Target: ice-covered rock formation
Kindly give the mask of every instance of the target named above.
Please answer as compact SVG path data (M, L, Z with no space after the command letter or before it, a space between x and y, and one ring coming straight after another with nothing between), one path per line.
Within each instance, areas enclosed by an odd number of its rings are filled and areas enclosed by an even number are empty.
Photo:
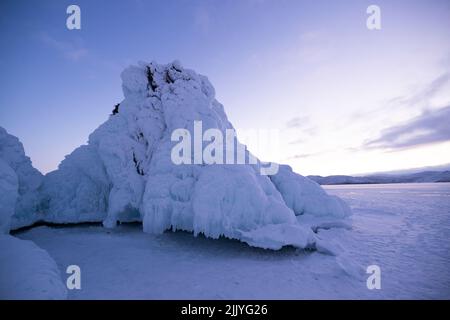
M327 195L318 184L296 174L287 166L281 166L279 173L273 176L261 175L263 163L245 164L178 164L172 161L171 153L183 137L172 135L176 130L183 129L186 134L193 137L200 134L200 149L205 151L205 137L207 129L217 129L225 135L225 131L233 128L226 115L223 107L215 98L215 91L207 78L183 67L177 61L166 65L142 63L128 68L122 73L124 99L114 110L109 119L90 135L88 144L77 149L62 162L57 170L47 175L42 186L43 202L42 208L48 221L62 222L103 221L105 226L112 227L119 221L142 220L144 231L158 234L168 229L192 231L214 238L222 236L241 240L255 246L277 249L285 245L304 247L314 246L315 238L310 228L306 228L297 222L296 215L330 216L338 219L349 215L349 209L340 199ZM195 147L183 156L197 163L198 151ZM196 132L195 124L201 120L202 132ZM219 157L225 157L228 150L216 155L217 148L212 154ZM237 150L238 140L232 136L231 141ZM245 155L248 159L251 155L246 151Z
M0 227L3 232L8 232L10 228L17 228L34 223L37 218L37 213L40 199L38 189L42 181L42 174L32 166L30 159L25 154L22 143L15 136L8 134L4 128L0 127Z

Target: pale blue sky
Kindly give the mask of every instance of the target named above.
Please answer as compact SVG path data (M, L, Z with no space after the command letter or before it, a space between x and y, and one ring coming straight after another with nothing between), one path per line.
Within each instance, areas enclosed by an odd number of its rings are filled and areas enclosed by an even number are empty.
M236 128L279 129L285 141L276 154L268 154L268 158L290 164L301 174L347 174L388 170L433 165L450 162L450 133L446 124L450 122L450 113L445 107L450 106L450 1L347 1L254 0L218 1L173 0L169 1L55 1L15 1L0 1L0 37L2 44L0 55L0 125L21 139L35 166L43 172L54 170L64 156L86 141L89 134L107 118L114 104L122 100L120 73L123 68L140 60L164 63L177 59L185 66L208 76L215 87L218 100L223 103L230 119ZM81 6L82 29L69 31L66 27L66 8L70 3ZM366 9L371 3L381 7L382 30L371 31L366 28Z

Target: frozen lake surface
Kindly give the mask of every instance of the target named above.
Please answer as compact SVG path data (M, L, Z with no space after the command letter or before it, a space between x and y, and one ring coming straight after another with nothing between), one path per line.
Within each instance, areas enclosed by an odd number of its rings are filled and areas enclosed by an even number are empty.
M82 289L69 291L69 299L99 299L103 298L122 299L170 299L267 299L366 298L370 299L387 298L450 298L450 183L429 184L402 184L325 186L326 192L342 197L353 209L353 226L352 230L340 229L320 230L318 236L324 239L331 239L336 247L340 248L341 254L337 257L316 252L307 252L287 248L276 252L253 248L240 242L225 239L213 240L183 232L168 232L157 236L143 233L140 224L122 225L111 231L96 225L85 225L66 227L36 227L16 234L19 238L31 240L50 254L56 262L65 281L67 265L77 264L81 269ZM374 264L381 268L381 290L369 290L366 286L366 267Z
M379 265L382 271L382 286L381 295L391 298L450 298L450 183L417 183L409 184L362 185L332 186L325 187L328 192L340 196L351 205L354 212L353 221L353 230L349 231L350 235L345 241L345 247L349 256L363 265L371 263Z

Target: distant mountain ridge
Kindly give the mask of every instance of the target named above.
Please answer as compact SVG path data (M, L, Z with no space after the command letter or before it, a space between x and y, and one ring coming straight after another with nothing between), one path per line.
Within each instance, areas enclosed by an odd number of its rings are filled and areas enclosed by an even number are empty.
M357 174L353 175L359 177L363 176L384 175L402 175L418 173L434 171L435 172L450 171L450 162L445 164L430 166L418 167L405 169L386 171L378 172L374 172Z
M443 171L424 171L407 174L393 174L389 173L368 175L366 176L356 176L338 175L326 176L310 175L308 178L322 185L352 184L376 184L399 183L420 183L443 182L450 182L450 170Z

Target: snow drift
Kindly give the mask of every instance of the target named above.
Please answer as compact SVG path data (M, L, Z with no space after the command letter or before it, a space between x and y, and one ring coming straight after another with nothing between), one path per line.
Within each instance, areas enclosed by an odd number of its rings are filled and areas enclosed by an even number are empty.
M9 232L10 228L14 229L20 227L32 224L38 219L37 215L40 199L38 190L43 178L41 173L33 167L30 160L25 154L24 149L22 144L15 136L8 134L4 128L0 127L0 229L4 232Z
M8 235L0 235L0 299L65 299L67 296L67 291L65 286L61 280L60 273L54 260L50 257L46 251L38 247L31 241L21 240Z
M59 222L102 221L106 227L114 227L118 221L142 221L144 232L161 233L167 229L192 231L196 235L200 233L213 238L224 236L244 241L255 246L277 249L285 245L304 247L314 246L314 236L310 230L297 222L296 215L329 216L342 219L350 214L349 208L340 199L327 195L319 185L294 173L288 166L281 166L279 173L273 176L260 175L262 163L235 165L204 164L178 165L171 160L171 151L178 141L172 141L171 136L174 130L182 128L194 135L194 121L202 121L203 129L215 128L222 132L233 127L228 120L223 107L215 98L215 91L207 78L183 67L177 61L166 65L141 63L137 66L131 66L122 72L124 100L117 105L109 119L89 136L88 144L78 148L63 161L57 170L46 175L42 187L42 209L46 214L46 221Z

